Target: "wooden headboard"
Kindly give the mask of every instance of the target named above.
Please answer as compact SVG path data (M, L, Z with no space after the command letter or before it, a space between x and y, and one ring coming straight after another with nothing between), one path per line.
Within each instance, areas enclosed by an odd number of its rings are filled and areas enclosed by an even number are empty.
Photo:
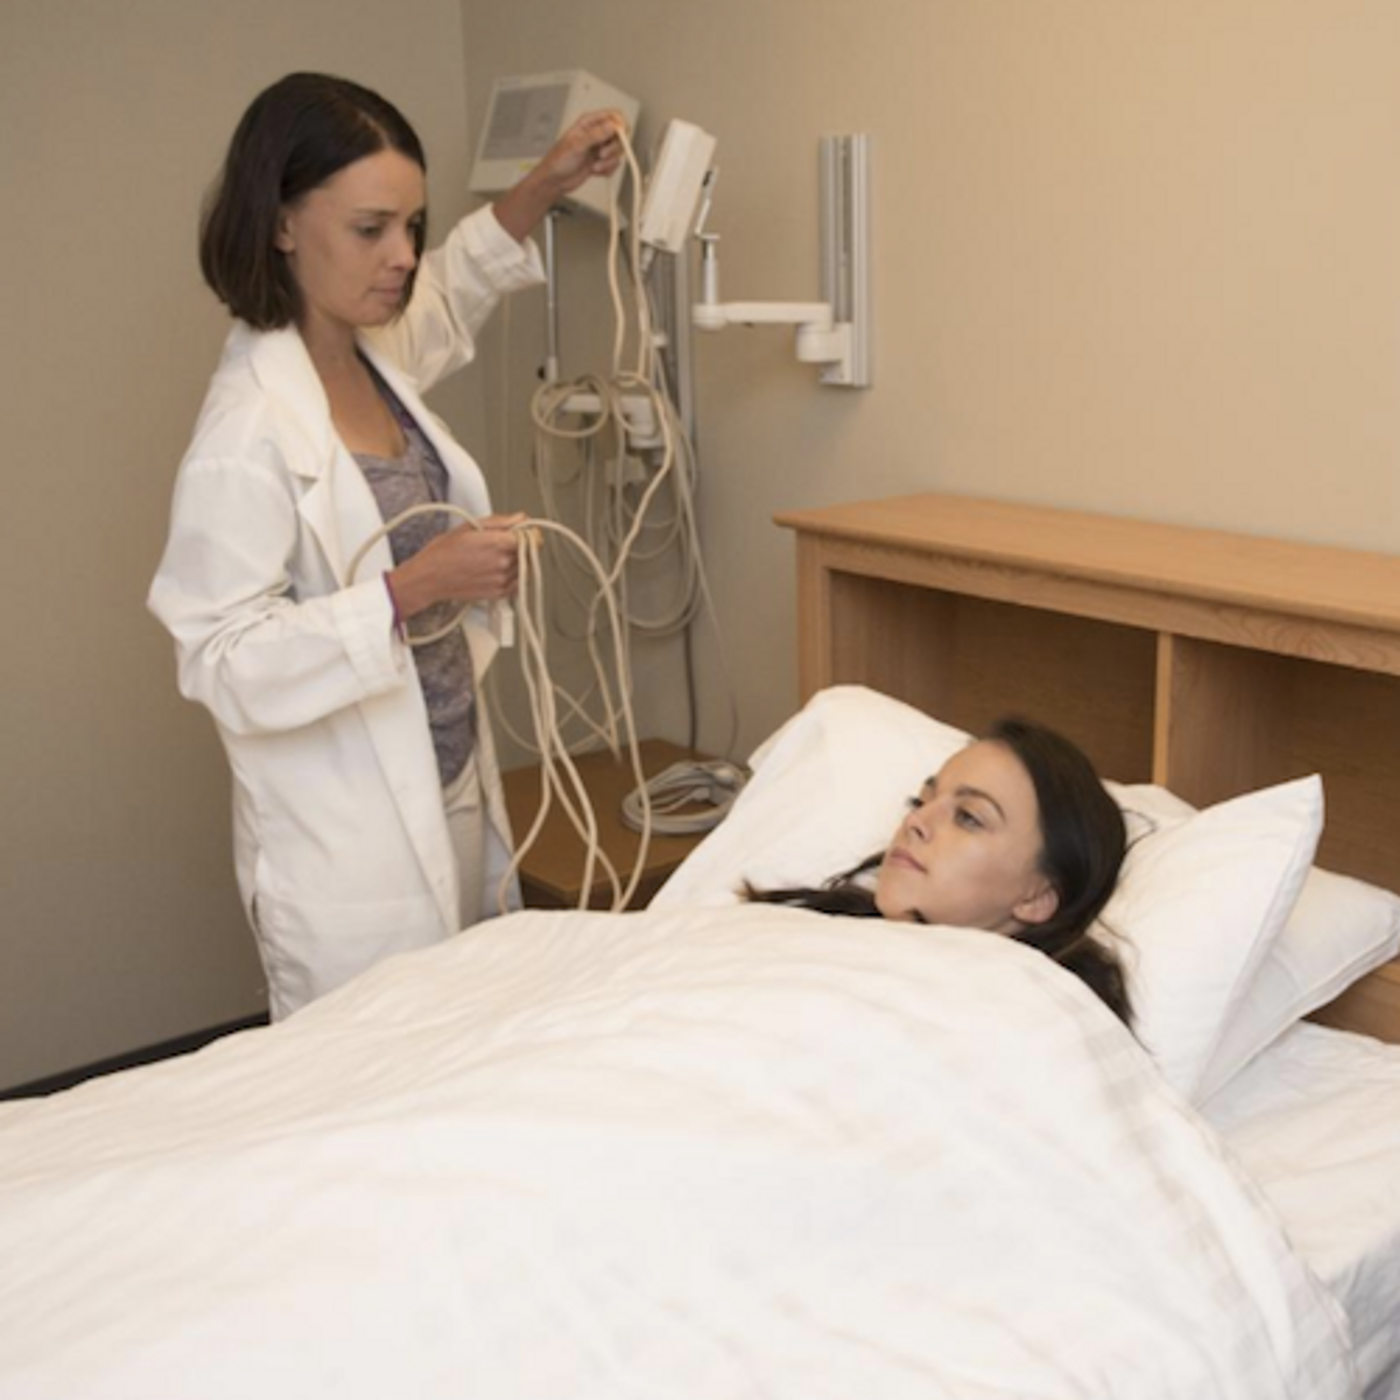
M867 684L972 732L1008 711L1024 712L1078 740L1105 775L1126 782L1156 782L1198 806L1314 771L1324 778L1328 817L1318 864L1393 889L1400 889L1400 557L953 496L920 495L781 514L776 522L797 532L801 698L833 683ZM1366 978L1315 1018L1400 1043L1399 958Z

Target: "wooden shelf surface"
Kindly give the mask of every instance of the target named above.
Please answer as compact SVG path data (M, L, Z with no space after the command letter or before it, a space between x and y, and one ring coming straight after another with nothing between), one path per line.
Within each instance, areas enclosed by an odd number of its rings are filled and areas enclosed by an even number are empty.
M586 846L556 799L536 840L521 866L522 892L528 907L579 908L586 856ZM574 759L598 820L600 846L625 886L635 866L641 836L623 824L621 817L622 801L636 786L632 765L625 752L619 761L603 750ZM695 835L679 836L653 833L649 844L646 865L631 907L643 907L702 837ZM540 767L536 763L504 772L503 785L515 839L521 842L535 820L542 798ZM657 738L638 744L643 770L650 779L674 763L701 758L692 750ZM612 898L611 885L604 874L596 871L589 893L588 908L609 908Z
M925 552L1103 582L1208 601L1360 625L1400 633L1400 557L1241 534L952 495L921 494L778 514L775 522L809 537Z

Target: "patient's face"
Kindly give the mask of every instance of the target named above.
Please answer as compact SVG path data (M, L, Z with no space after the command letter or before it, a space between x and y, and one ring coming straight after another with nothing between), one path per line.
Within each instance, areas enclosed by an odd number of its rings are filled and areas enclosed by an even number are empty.
M1032 780L1012 751L1001 743L977 742L953 757L912 802L882 862L876 890L876 906L886 919L965 926L1010 934L1026 924L1041 922L1054 912L1056 897L1039 868L1042 846L1038 805Z

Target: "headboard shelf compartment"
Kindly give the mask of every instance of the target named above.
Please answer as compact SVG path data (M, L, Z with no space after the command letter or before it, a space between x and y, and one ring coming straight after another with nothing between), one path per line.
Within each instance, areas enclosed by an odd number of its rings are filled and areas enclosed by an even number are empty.
M1323 774L1329 813L1319 864L1400 890L1400 557L962 497L919 495L781 514L777 520L797 535L800 687L803 699L833 683L866 683L974 732L1005 711L1027 713L1077 738L1108 777L1164 784L1199 806L1312 771ZM1391 964L1335 1005L1346 1024L1400 1040L1400 967Z
M1073 734L1084 734L1086 745L1101 769L1130 781L1147 781L1152 773L1155 635L1148 631L1057 612L833 571L827 578L830 595L830 680L803 686L805 695L822 684L858 682L905 700L969 731L979 731L1010 708L1006 697L1021 695L1020 710ZM1088 673L1102 678L1102 685L1086 688L1081 678Z

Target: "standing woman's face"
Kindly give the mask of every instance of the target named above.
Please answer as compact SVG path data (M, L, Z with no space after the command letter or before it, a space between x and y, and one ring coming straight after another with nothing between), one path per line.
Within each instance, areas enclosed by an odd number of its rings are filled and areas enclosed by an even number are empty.
M389 323L402 310L408 279L417 262L417 235L425 216L425 178L417 163L388 147L352 163L284 209L275 244L285 256L303 298L301 329L347 332Z
M1049 919L1058 906L1058 896L1040 868L1043 845L1039 809L1033 782L1017 757L1004 744L984 741L973 744L950 759L913 801L881 864L876 891L877 909L887 919L962 926L1006 933Z

